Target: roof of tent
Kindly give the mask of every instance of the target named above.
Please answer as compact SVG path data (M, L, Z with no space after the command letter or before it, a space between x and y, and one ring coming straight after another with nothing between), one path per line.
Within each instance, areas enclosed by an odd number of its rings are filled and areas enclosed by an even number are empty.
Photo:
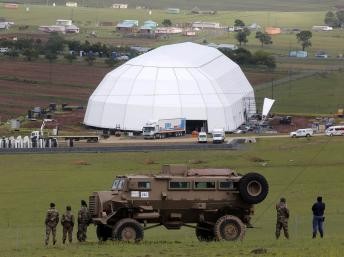
M124 130L141 130L142 126L149 120L182 117L191 120L208 120L208 128L223 128L227 131L235 128L243 123L243 105L242 98L247 97L254 97L253 89L238 65L214 48L193 43L182 43L162 46L148 52L130 60L107 74L97 88L90 97L84 120L85 125L104 128L114 128L118 125Z

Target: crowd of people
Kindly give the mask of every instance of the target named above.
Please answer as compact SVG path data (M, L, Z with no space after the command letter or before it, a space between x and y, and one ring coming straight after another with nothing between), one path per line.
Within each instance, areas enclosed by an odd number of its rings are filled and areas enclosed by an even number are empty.
M60 219L59 212L55 207L55 203L50 203L50 207L46 214L45 220L46 230L45 245L48 245L50 235L52 235L52 242L54 246L57 242L56 235L56 228L59 223ZM77 239L80 242L85 242L87 237L87 228L91 221L91 217L89 211L87 207L87 203L83 200L81 202L81 207L78 212L77 221L78 224ZM62 244L66 244L67 235L69 243L72 243L73 237L73 231L75 223L75 218L72 212L71 206L67 206L66 209L61 218L61 224L63 228Z

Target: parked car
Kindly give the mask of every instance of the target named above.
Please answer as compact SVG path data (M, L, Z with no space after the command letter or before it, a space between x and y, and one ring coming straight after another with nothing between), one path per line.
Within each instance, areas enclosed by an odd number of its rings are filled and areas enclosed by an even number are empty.
M207 143L207 133L205 132L200 132L198 135L198 143Z
M325 130L325 134L328 136L332 136L339 135L339 136L344 135L344 125L340 125L338 126L332 126L330 127Z
M313 129L311 128L307 128L303 129L299 129L290 133L290 137L294 138L299 137L309 137L313 135Z
M318 51L315 55L315 57L320 58L326 58L324 59L328 58L328 54L327 54L323 51Z

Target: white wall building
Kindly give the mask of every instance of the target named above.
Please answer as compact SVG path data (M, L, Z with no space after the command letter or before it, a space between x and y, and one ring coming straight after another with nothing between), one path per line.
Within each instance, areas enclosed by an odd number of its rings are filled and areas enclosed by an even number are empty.
M101 128L119 128L123 130L130 130L139 131L147 121L180 117L186 118L186 126L200 127L206 125L209 132L218 127L228 131L234 130L245 121L245 116L255 113L254 91L238 65L214 48L193 43L180 43L157 48L130 60L107 74L93 93L89 99L84 121L86 125ZM250 98L250 104L246 100Z

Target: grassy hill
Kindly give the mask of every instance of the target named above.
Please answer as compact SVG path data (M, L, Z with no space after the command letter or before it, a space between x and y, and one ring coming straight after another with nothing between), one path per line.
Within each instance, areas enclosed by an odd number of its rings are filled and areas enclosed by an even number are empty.
M260 88L256 86L255 91L258 102L261 102L264 97L269 97L277 100L272 109L272 112L285 113L316 114L332 114L336 113L338 108L344 106L344 89L343 85L344 73L342 72L335 73L317 72L314 76L299 80L287 82L279 85L273 84Z
M209 151L134 153L76 154L36 154L0 155L1 166L0 173L0 200L2 204L0 211L0 239L1 257L68 256L80 257L89 256L189 256L194 257L223 256L252 256L251 251L257 248L266 248L268 253L263 256L280 256L287 257L316 256L336 257L342 256L344 235L341 230L344 225L341 197L344 193L343 174L344 164L342 156L344 149L344 138L316 137L309 139L269 139L259 140L257 144L251 144L238 151ZM91 192L109 188L115 175L122 174L146 173L157 172L164 163L189 163L193 160L202 160L203 164L191 165L197 167L231 167L242 173L257 171L265 175L269 182L270 192L267 199L257 206L253 222L256 228L248 230L244 241L235 243L229 242L199 243L194 235L194 230L189 228L170 232L164 228L153 229L145 231L145 240L139 244L121 244L109 242L102 244L97 243L94 227L90 225L87 244L79 244L74 242L72 246L62 246L61 241L61 225L58 226L58 244L54 247L44 247L44 216L50 202L54 200L60 213L70 203L75 213L79 207L80 199L86 199ZM289 224L291 238L288 242L282 238L277 242L274 237L276 215L274 205L282 194L286 199L291 212ZM317 195L323 195L326 205L325 239L311 240L311 206ZM145 164L146 158L157 162L152 165ZM264 160L264 166L259 162L254 162L258 159Z
M269 11L310 11L327 10L337 5L343 5L342 0L329 0L325 1L321 0L292 0L288 1L280 0L236 0L218 0L214 1L202 0L144 0L127 0L120 3L127 3L131 9L139 6L154 9L165 9L170 7L179 8L185 10L190 10L196 6L202 9L221 10L241 10L250 11L254 10ZM104 0L100 1L90 0L80 0L72 2L78 2L78 6L97 7L108 7L115 3L111 0ZM66 1L58 0L19 0L14 2L29 4L51 4L54 2L58 5L65 5ZM0 0L0 2L9 2L4 0Z

